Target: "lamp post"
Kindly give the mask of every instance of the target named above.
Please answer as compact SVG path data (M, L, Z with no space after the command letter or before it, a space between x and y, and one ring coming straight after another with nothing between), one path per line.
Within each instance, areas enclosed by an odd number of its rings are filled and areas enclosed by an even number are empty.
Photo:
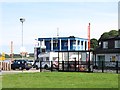
M22 49L23 47L23 22L26 20L24 18L20 18L20 22L22 22ZM23 58L23 50L22 52L22 60Z

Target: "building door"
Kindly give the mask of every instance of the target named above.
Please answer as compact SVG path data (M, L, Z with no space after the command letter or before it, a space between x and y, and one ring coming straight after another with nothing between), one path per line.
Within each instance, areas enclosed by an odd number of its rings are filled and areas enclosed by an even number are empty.
M105 64L105 56L104 55L100 55L99 57L98 55L98 66L101 67L102 67L102 60L103 62L103 67Z

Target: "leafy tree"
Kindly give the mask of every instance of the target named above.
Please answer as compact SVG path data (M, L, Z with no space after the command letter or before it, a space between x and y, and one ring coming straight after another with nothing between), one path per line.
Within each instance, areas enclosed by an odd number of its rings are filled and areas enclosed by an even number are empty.
M108 32L104 32L101 36L100 39L106 39L110 37L109 33Z
M114 30L112 30L109 32L109 36L113 37L118 35L118 31Z
M94 50L98 45L98 40L94 38L90 40L90 44L92 49Z
M112 30L108 32L104 32L101 36L100 39L106 39L112 37L114 37L118 35L118 31L116 30Z
M11 57L7 54L5 54L5 58L9 58Z

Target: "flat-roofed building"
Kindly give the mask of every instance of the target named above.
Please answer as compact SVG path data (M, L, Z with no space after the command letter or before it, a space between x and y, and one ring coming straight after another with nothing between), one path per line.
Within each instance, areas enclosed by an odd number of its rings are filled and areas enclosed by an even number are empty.
M47 53L49 51L59 51L70 50L68 51L73 50L88 50L88 39L82 38L71 36L69 37L59 37L45 38L38 38L39 46L41 47L45 46L46 48Z

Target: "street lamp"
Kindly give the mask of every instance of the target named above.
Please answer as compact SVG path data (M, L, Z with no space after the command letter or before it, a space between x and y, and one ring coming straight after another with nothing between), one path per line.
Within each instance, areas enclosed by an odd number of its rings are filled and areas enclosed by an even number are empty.
M20 22L22 22L22 49L23 47L23 22L26 20L24 18L20 18ZM23 50L22 52L22 60L23 58Z

